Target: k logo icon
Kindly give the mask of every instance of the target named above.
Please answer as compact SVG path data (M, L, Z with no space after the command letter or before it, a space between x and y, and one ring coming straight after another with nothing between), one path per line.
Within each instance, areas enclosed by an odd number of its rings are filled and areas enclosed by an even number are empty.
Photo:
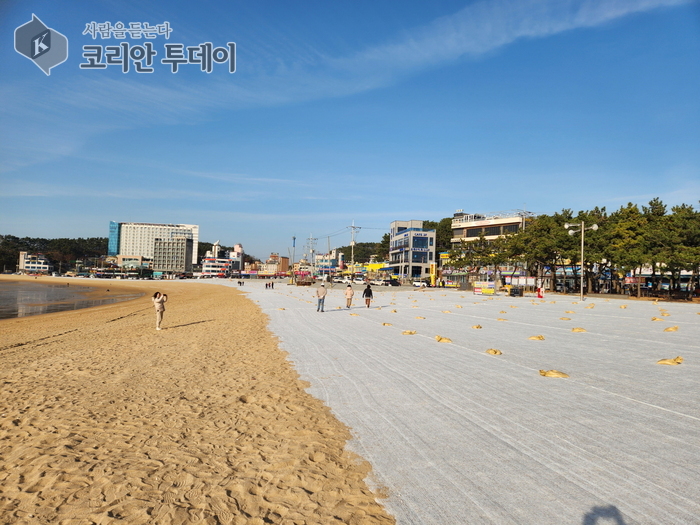
M68 54L68 39L60 33L45 26L41 20L33 14L31 21L15 29L15 50L35 63L46 75L50 75L50 69L66 61Z

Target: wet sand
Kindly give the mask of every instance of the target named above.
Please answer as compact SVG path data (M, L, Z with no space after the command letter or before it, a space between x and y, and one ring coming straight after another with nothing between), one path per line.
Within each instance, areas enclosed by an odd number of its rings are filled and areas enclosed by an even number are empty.
M89 281L89 286L145 292L144 298L87 309L0 321L0 523L74 524L188 524L389 524L394 523L365 483L371 465L345 449L350 433L317 398L312 397L266 327L267 319L256 305L235 289L194 283ZM161 332L155 330L155 316L150 297L156 289L169 295Z

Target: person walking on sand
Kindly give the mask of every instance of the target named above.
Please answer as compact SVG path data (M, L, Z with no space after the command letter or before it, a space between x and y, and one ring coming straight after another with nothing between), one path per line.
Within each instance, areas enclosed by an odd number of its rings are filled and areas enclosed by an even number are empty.
M373 293L370 285L368 284L362 295L365 300L365 302L368 309L370 307L370 303L373 297Z
M318 289L317 290L316 295L318 299L317 310L317 312L324 312L324 306L325 298L327 294L327 291L323 283L322 283Z
M346 298L346 308L348 309L350 308L352 303L352 299L354 295L354 290L353 290L351 285L349 283L344 293Z
M163 318L163 314L165 310L165 302L167 302L167 294L162 294L159 292L157 292L153 295L152 300L155 308L156 316L156 330L161 330L160 326Z

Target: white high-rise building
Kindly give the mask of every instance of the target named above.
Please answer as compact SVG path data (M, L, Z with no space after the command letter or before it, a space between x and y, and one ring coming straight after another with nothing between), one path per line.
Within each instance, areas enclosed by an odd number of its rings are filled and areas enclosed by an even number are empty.
M172 240L178 237L184 237L192 240L192 264L197 264L199 225L176 224L126 223L110 222L110 226L108 250L108 255L121 255L140 256L153 259L156 239L167 240Z

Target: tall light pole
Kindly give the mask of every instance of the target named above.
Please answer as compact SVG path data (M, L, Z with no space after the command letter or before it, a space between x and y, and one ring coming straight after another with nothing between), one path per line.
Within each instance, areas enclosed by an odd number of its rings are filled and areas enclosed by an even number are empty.
M295 247L296 237L294 236L291 238L293 239L292 256L292 263L291 267L292 273L292 280L291 278L292 283L296 283L296 275L294 269L295 251Z
M581 221L580 225L573 223L565 223L564 226L568 231L569 235L572 236L580 231L581 235L581 242L580 247L581 251L580 268L580 300L584 301L583 283L584 285L584 240L585 230L592 230L594 231L598 229L598 225L596 224L586 228L584 221ZM579 225L580 229L571 229L577 227Z

